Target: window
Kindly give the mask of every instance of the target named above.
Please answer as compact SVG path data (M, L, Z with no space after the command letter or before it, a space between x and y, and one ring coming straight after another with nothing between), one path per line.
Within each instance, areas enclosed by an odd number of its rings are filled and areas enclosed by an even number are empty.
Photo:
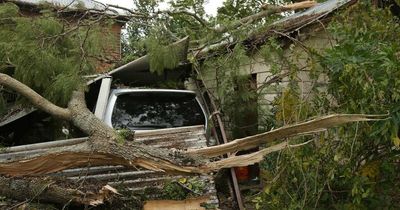
M117 129L144 130L188 126L205 124L205 117L202 110L193 93L169 92L132 92L119 95L116 101L112 115L112 126Z

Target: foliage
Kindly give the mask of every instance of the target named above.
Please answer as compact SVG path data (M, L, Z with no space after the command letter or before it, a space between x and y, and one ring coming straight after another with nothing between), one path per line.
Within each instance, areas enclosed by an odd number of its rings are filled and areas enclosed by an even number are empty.
M126 140L129 136L131 132L130 130L126 129L120 129L116 131L117 133L117 137L116 142L122 145L124 144Z
M250 75L246 74L247 72L243 71L242 67L246 65L250 59L246 52L245 48L241 45L236 45L231 52L223 56L208 59L204 62L200 73L206 75L211 72L215 72L216 87L215 87L217 95L215 96L225 116L229 116L230 124L234 137L238 138L255 133L257 129L257 122L253 122L258 118L254 116L246 122L243 116L255 115L254 110L258 110L255 103L258 97L256 89L254 87L254 82ZM243 129L244 125L248 128ZM246 133L244 130L250 131Z
M261 11L261 6L262 2L258 1L233 0L227 0L223 2L224 6L218 9L218 14L217 18L221 19L230 20L236 20L256 13Z
M258 209L352 209L399 208L399 173L398 160L399 150L398 131L400 119L399 92L400 60L398 56L400 49L398 38L400 34L399 21L386 10L377 9L368 4L360 3L339 14L329 26L329 31L336 40L333 47L320 53L311 49L307 68L312 69L311 75L316 79L322 74L326 75L329 81L324 89L315 85L312 89L312 99L299 97L296 84L296 79L292 77L292 83L277 101L278 108L276 113L278 125L303 120L311 116L324 114L332 112L341 113L389 113L390 119L373 123L359 123L339 128L320 134L291 139L291 143L313 139L315 144L296 149L290 149L267 157L262 164L263 170L268 171L263 192L254 200Z
M96 62L94 58L102 53L102 48L106 43L98 38L102 33L98 27L99 23L94 20L89 19L83 19L81 25L72 25L58 18L57 15L47 10L42 10L42 15L34 18L20 15L19 9L15 4L9 3L2 3L0 6L0 72L10 74L16 79L29 86L42 95L53 102L59 105L65 106L69 99L73 90L84 88L84 82L80 76L93 73Z
M174 51L166 46L180 38L190 36L190 49L202 49L210 45L229 39L240 41L244 39L249 32L264 24L268 21L275 20L279 15L263 18L259 21L252 24L242 24L244 26L231 29L226 33L222 33L216 32L215 28L222 26L227 26L239 19L255 13L261 11L262 1L252 1L234 0L224 1L223 5L218 10L218 15L215 17L207 15L204 10L204 0L199 1L187 0L174 0L170 1L162 0L153 0L139 1L135 0L134 2L137 12L145 16L146 20L140 19L133 19L129 22L127 30L127 35L123 42L125 62L142 56L146 54L150 54L151 64L153 64L151 68L153 72L159 73L170 67L174 67L176 63L170 61L171 57L174 62ZM281 4L287 1L273 1L272 3ZM189 58L192 62L196 62L196 58ZM167 10L165 6L168 5Z
M123 51L126 63L127 62L142 56L148 53L153 53L153 59L157 59L159 55L164 56L172 56L167 54L171 53L166 45L178 40L178 39L189 35L192 39L196 39L207 33L200 30L205 27L189 16L179 12L179 11L184 10L192 11L200 16L204 15L203 1L199 1L177 0L173 1L157 0L149 0L143 1L133 0L137 12L149 16L144 22L142 19L132 19L127 25L127 35L123 42ZM160 7L162 4L170 6L170 13L164 12L166 10ZM156 72L160 72L162 65L159 65L154 68ZM168 62L168 57L163 62ZM163 52L157 52L157 50L161 50Z
M150 71L159 75L162 75L164 69L173 69L178 66L178 65L180 61L179 51L178 47L169 45L167 44L161 44L164 43L159 40L161 39L153 38L154 37L146 39L146 44L148 52L149 57Z
M187 196L187 190L186 190L179 185L178 183L174 182L168 182L164 187L163 192L163 196L165 199L178 200L184 200Z
M203 181L196 177L193 177L189 178L181 178L175 181L172 181L165 184L163 190L163 199L179 200L183 200L190 197L194 197L200 195L202 195L205 187Z
M123 193L125 199L121 200L114 201L112 207L120 209L143 209L144 201L149 200L159 199L172 200L183 200L189 198L197 197L202 195L207 192L204 181L199 177L182 177L177 179L173 179L164 183L161 189L156 186L148 186L141 192L134 192L128 189L128 187L123 185L117 186L118 191ZM214 207L213 204L209 204L203 207L207 209L215 209L215 205Z
M274 124L272 119L273 115L267 106L257 107L255 103L268 87L257 89L256 84L257 78L249 76L248 72L239 71L245 65L250 65L248 51L252 46L238 44L246 40L251 32L265 30L265 25L281 17L282 14L272 15L253 22L251 24L244 22L238 27L231 28L225 33L218 32L218 27L235 25L238 20L262 11L261 6L267 2L257 1L227 0L218 10L217 16L213 17L206 15L203 7L204 1L178 0L169 1L159 0L153 1L133 1L138 12L148 18L143 21L134 18L128 25L128 31L124 45L124 53L127 61L148 54L150 55L150 71L161 75L165 69L176 67L179 63L179 55L169 44L185 36L190 36L189 49L195 53L189 54L189 60L197 65L196 72L200 77L204 76L210 79L208 73L216 70L217 74L213 77L217 84L215 98L227 119L228 127L232 128L233 137L241 137L256 133L259 125L263 126L263 129L270 129ZM195 51L203 49L227 40L234 43L222 51L211 51L209 56L204 56L199 61ZM271 38L263 49L265 60L271 60L271 46L273 51L280 50L277 43ZM269 4L284 4L291 1L268 1ZM272 67L275 74L281 70L278 63ZM166 9L160 8L161 4L170 6ZM258 121L256 115L263 116ZM242 120L245 118L250 120Z

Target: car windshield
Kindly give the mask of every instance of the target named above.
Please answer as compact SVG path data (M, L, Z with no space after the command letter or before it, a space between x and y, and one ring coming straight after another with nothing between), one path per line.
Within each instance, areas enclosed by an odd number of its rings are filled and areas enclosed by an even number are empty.
M117 98L112 115L112 124L115 129L144 130L166 128L199 125L205 125L205 118L202 110L193 93L171 92L132 92L119 95Z

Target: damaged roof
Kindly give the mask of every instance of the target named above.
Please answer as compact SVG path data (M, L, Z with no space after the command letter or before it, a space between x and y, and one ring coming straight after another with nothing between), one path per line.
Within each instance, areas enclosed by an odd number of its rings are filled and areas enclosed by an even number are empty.
M48 4L52 5L56 8L66 9L70 11L88 10L87 11L93 10L93 12L105 12L109 15L123 16L127 16L128 15L125 11L118 9L110 8L108 4L106 4L93 0L11 0L8 2L11 2L22 5L35 6L39 6L44 4Z
M177 78L182 76L182 72L185 68L185 64L187 64L187 58L189 43L189 37L185 37L172 44L172 45L177 47L179 53L179 59L181 64L177 69L177 71L172 71L174 70L164 72L164 75L150 74L149 70L150 68L149 60L149 56L147 55L141 57L123 65L112 70L104 74L102 74L91 80L86 83L89 85L106 77L112 76L113 80L117 80L122 83L127 84L133 83L138 80L147 83L155 83L158 81L165 80L166 75L167 73L169 77L173 77Z
M318 4L302 12L294 13L294 14L281 19L275 22L274 21L274 25L282 24L290 22L297 22L301 24L295 24L299 26L298 30L299 29L306 26L311 23L316 21L318 19L322 18L343 6L355 0L329 0L327 1L322 3L318 3Z
M349 5L356 2L358 0L328 0L318 4L301 12L298 12L291 15L283 18L272 23L270 27L263 31L255 34L253 34L249 37L248 42L256 44L263 44L267 39L273 35L283 36L283 34L276 33L276 31L287 34L294 32L318 22L334 12L339 9Z
M281 19L277 21L272 24L272 29L275 26L279 26L279 31L283 32L288 33L298 30L311 24L325 17L339 8L345 6L350 3L356 0L329 0L318 4L308 9L301 12L295 13L291 15ZM141 57L115 69L88 82L90 84L100 79L108 76L112 76L118 79L127 80L125 79L133 78L132 74L149 70L149 62L148 55L144 55L146 56ZM249 40L257 42L260 41L265 42L265 38L270 37L270 28L266 31L262 32L262 34L254 34L249 37ZM188 52L188 46L186 46L185 51ZM186 37L180 41L187 39ZM225 44L229 45L229 41Z

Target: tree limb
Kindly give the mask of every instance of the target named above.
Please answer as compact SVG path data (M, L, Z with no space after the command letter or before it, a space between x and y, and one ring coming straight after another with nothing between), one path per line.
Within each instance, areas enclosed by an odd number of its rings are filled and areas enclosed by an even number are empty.
M109 3L105 4L103 3L98 1L92 0L93 1L97 3L102 4L106 9L104 11L110 8L110 7L113 8L120 9L125 11L129 13L130 13L131 16L137 18L147 18L147 16L141 13L139 13L125 7L119 6L120 5L111 4L107 4Z
M268 10L279 7L284 7L289 10L295 10L307 8L311 7L316 5L318 3L315 1L310 1L306 0L306 1L297 2L295 3L283 6L279 6L268 4L264 4L260 7L264 10Z
M48 150L47 152L27 157L23 159L14 159L9 162L4 162L0 164L0 174L15 176L40 175L52 173L70 168L82 167L86 165L96 166L105 165L122 165L128 167L140 166L151 170L158 171L178 173L206 173L224 168L252 164L267 154L284 149L291 146L285 142L269 147L258 152L242 156L234 156L218 161L210 162L210 157L221 155L251 148L276 140L311 132L319 132L323 128L327 128L350 122L361 121L372 121L381 120L387 115L332 115L320 118L290 126L283 127L269 132L235 140L226 144L186 152L174 150L158 148L132 142L127 142L121 144L105 139L95 139L73 146L64 147Z
M218 33L224 33L232 29L234 29L243 25L244 24L249 24L268 16L274 14L287 11L291 11L299 9L309 8L317 4L317 2L313 1L303 1L305 2L300 2L283 6L273 6L271 5L267 7L265 5L263 8L264 10L256 14L248 16L236 21L232 22L231 24L214 28L214 31Z
M232 156L218 161L212 162L211 163L207 165L208 170L217 169L236 167L245 166L251 165L259 162L263 160L264 156L268 155L268 154L282 150L287 148L291 148L303 146L313 141L311 140L300 144L292 145L290 145L288 141L285 141L281 143L268 147L259 151L244 155L236 156Z
M192 17L202 25L206 27L208 27L207 25L207 21L201 18L201 17L194 13L184 10L173 11L167 10L162 10L164 11L159 11L154 14L158 15L156 14L162 14L162 13L170 15L170 16L179 14L183 14ZM132 17L137 18L143 18L147 19L154 18L154 17L155 16L142 13L136 12L133 10L120 6L113 4L106 4L96 1L94 1L100 4L101 4L107 8L109 7L123 10L129 13Z
M172 16L173 15L182 14L187 15L192 17L196 20L202 25L203 25L203 26L208 28L207 22L199 16L197 14L184 10L174 11L170 11L166 10L168 11L163 11L160 13L165 13Z
M90 141L71 146L67 146L59 148L53 148L43 152L30 155L20 158L14 158L8 161L4 159L0 164L0 174L15 177L44 175L72 168L84 167L88 165L92 166L113 165L122 165L128 168L138 166L155 171L181 173L205 173L199 166L206 165L207 160L195 155L187 155L180 151L176 151L168 149L158 148L132 142L127 142L123 144L119 144L115 142L96 139Z
M83 186L78 186L80 183L73 183L67 180L58 180L47 177L45 178L8 178L0 176L0 195L18 200L27 201L37 200L65 205L65 204L78 205L88 205L95 206L101 204L110 199L113 195L117 193L114 189L107 185L99 188L95 191L92 189L87 189Z
M15 79L7 75L6 74L0 73L0 84L5 86L15 91L19 94L25 97L36 107L54 116L62 119L69 120L71 119L71 112L67 109L66 108L62 108L52 103L37 93L29 87Z
M196 154L208 157L214 157L243 150L251 149L263 144L268 143L281 139L300 134L333 127L342 124L351 122L368 121L384 120L388 115L374 115L352 114L335 114L333 115L325 116L301 123L293 125L286 126L267 132L235 140L225 144L189 151L188 153L192 154Z

